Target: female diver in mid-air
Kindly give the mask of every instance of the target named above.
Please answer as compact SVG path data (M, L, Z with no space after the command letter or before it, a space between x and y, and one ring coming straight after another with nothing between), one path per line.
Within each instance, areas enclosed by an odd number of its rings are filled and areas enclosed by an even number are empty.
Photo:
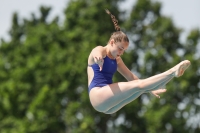
M141 94L149 92L158 97L160 93L166 92L166 89L159 89L168 83L172 78L182 76L184 72L190 65L190 61L186 60L181 62L172 68L160 74L144 79L140 79L129 70L124 63L121 57L120 57L128 47L129 43L129 40L126 34L121 31L115 18L107 9L106 11L111 17L115 27L116 31L111 36L106 46L98 46L93 49L90 54L88 58L88 64L87 71L88 77L89 95L91 103L95 110L102 112L106 114L111 114L116 112L124 106L139 97ZM112 79L113 75L117 71L122 75L129 81L125 82L112 83Z

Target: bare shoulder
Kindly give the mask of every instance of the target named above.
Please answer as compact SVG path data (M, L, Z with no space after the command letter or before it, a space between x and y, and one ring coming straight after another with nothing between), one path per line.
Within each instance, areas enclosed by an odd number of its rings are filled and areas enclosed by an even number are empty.
M93 48L89 56L88 61L88 65L91 65L95 63L94 61L94 57L99 57L104 58L106 55L106 48L102 46L95 46L97 47Z
M116 59L118 67L118 70L127 69L127 68L123 61L121 57L117 57Z
M97 47L93 48L92 52L95 53L101 53L99 54L103 55L103 58L106 54L106 48L102 46L95 46Z
M95 49L94 47L92 51L98 51L102 52L106 50L105 49L103 46L96 46Z
M138 77L134 78L134 75L132 73L124 63L121 57L119 57L115 60L117 60L117 68L118 72L122 75L129 81L136 79Z
M123 63L123 61L121 57L118 57L116 58L117 64Z

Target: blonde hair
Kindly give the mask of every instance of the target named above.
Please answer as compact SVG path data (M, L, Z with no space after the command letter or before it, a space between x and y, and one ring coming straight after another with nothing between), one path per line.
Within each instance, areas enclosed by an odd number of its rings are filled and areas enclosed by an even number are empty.
M112 33L111 37L110 37L109 41L112 39L114 39L115 42L123 42L121 41L129 42L129 40L127 36L123 31L122 33L120 26L118 25L118 21L115 17L115 16L111 14L111 12L107 9L105 9L106 12L109 16L110 14L110 16L112 20L116 31Z

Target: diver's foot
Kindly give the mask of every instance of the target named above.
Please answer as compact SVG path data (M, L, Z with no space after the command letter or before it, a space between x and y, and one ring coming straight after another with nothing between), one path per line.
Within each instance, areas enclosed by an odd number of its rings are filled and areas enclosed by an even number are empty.
M173 72L175 77L179 77L183 75L185 71L190 65L191 64L189 60L185 60L181 62L174 67L172 69Z

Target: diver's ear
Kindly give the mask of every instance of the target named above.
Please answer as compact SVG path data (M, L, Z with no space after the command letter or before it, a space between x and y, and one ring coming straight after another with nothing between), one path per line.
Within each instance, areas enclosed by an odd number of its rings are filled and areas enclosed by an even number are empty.
M114 41L114 39L111 39L110 42L110 43L113 47Z

